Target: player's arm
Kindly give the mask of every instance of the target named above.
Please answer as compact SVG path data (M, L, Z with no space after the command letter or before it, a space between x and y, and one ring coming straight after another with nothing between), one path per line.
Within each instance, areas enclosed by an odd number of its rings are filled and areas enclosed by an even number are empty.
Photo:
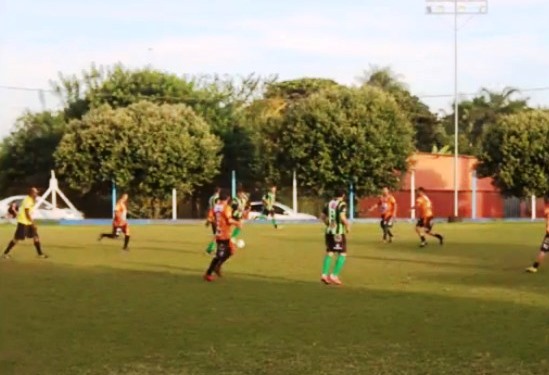
M232 210L228 205L225 209L224 214L225 218L230 225L233 225L239 228L241 227L241 222L233 218L233 214Z
M346 205L343 205L342 209L340 213L340 219L342 223L343 223L345 227L346 233L349 233L350 231L350 224L348 219L347 218L347 210Z
M328 208L326 205L321 213L320 218L323 223L324 223L327 227L329 223L328 216Z
M380 201L377 202L368 209L367 212L371 212L376 209L380 206Z

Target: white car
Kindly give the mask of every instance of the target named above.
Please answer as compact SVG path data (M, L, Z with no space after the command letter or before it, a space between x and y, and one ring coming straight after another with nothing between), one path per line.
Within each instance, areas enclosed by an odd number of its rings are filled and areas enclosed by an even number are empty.
M317 220L317 218L313 215L302 213L298 213L294 211L290 208L280 203L277 202L274 204L275 218L278 221L290 221L297 220L295 221L310 220ZM253 220L258 218L262 214L263 208L263 203L258 201L251 203L251 207L248 218L249 220Z
M81 220L85 218L82 212L73 210L69 208L56 208L50 203L46 201L42 201L39 206L35 207L32 213L33 218L37 220ZM19 208L25 196L20 195L18 196L14 196L0 200L0 218L7 218L8 209L12 203L16 203ZM37 198L37 202L39 202L41 198Z

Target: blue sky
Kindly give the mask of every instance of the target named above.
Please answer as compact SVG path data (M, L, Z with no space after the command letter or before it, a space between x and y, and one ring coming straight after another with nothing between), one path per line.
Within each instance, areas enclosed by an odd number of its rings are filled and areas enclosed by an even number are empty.
M253 72L264 74L276 73L282 79L312 76L331 78L346 84L353 84L361 73L372 65L391 66L417 95L448 94L453 93L453 39L452 18L447 16L426 16L424 0L268 0L155 0L98 0L92 1L56 0L0 0L0 85L49 89L49 80L56 78L58 72L78 73L93 63L107 65L120 62L132 68L150 64L157 68L180 74L207 73L245 74ZM549 87L549 0L491 0L488 15L460 18L459 43L459 91L466 93L476 92L481 87L499 90L506 86L525 88ZM37 92L11 91L0 88L0 137L8 134L17 116L25 109L57 108L60 102L47 92L42 103ZM549 106L549 90L524 93L534 105ZM424 98L433 110L448 109L452 98Z

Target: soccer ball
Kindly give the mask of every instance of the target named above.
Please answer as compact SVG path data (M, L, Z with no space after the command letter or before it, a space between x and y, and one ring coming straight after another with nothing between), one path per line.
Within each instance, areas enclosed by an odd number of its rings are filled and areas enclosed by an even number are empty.
M238 239L236 242L236 246L241 249L245 247L245 245L246 245L244 240L242 239Z

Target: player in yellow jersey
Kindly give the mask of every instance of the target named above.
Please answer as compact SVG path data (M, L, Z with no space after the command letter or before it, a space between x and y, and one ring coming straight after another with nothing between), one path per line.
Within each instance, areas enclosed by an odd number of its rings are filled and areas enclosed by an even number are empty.
M124 243L123 250L129 250L128 246L130 239L130 233L129 226L127 220L127 210L128 194L123 194L116 204L114 213L114 217L112 225L112 233L104 233L100 234L99 239L108 238L114 239L119 237L122 232L124 235Z
M536 261L534 262L532 266L527 268L526 271L531 273L535 273L538 271L539 267L543 261L547 252L549 252L549 196L545 198L545 207L544 211L545 223L545 236L540 248Z
M48 258L48 256L42 252L41 245L37 229L32 216L32 212L35 206L38 195L38 190L34 187L29 190L28 196L24 198L18 211L16 216L17 222L16 230L13 238L8 245L3 254L2 257L6 259L10 258L9 253L18 242L27 239L27 238L32 239L37 253L40 258Z

